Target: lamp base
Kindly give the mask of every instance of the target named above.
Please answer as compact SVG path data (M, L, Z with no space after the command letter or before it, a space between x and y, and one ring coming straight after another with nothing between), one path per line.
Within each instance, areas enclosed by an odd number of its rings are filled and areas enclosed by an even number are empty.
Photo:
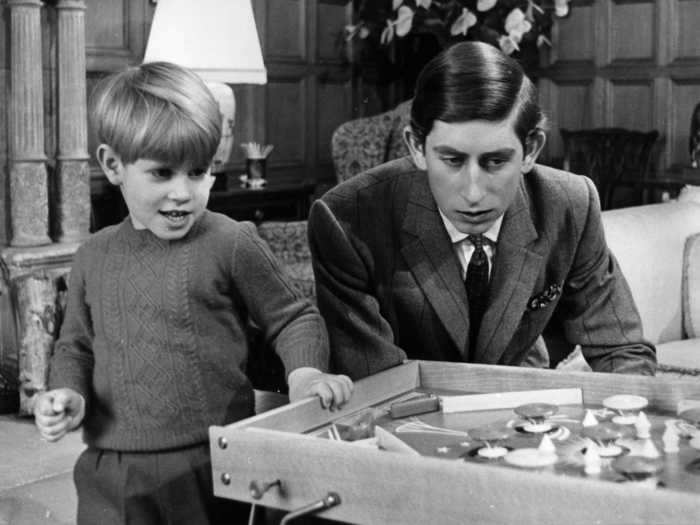
M232 160L234 142L235 100L233 90L229 85L222 83L208 82L207 86L218 103L222 119L222 134L221 141L215 154L212 165L212 173L219 173L225 171L230 164Z

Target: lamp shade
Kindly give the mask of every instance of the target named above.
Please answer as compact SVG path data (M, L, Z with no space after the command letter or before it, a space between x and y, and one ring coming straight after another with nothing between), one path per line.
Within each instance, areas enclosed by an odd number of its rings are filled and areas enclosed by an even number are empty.
M191 69L200 75L205 81L235 84L265 84L267 77L250 0L161 0L157 3L143 62L169 61Z

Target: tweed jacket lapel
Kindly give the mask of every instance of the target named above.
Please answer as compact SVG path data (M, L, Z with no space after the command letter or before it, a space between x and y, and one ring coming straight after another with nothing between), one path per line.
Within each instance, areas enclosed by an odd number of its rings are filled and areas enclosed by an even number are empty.
M483 318L475 351L473 353L474 361L485 363L498 363L511 340L527 308L527 302L534 289L536 279L541 270L542 254L535 252L533 243L538 237L533 221L526 191L522 180L516 197L504 216L498 240L489 295L489 303Z
M451 243L438 212L427 182L427 175L423 172L412 177L405 217L402 227L401 251L416 280L442 323L462 355L466 357L469 330L467 298L458 261L452 249Z

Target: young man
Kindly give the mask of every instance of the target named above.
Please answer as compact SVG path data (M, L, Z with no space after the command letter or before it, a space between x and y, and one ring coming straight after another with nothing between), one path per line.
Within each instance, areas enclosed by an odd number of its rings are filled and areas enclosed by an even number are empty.
M548 355L541 336L545 330L562 336L569 345L581 344L584 357L595 371L654 374L656 361L654 347L643 340L640 319L624 277L605 243L597 192L590 179L535 164L545 141L543 114L537 104L535 88L516 62L488 44L468 42L453 46L428 63L418 79L411 112L411 123L404 133L412 156L379 166L334 188L312 206L309 225L319 307L329 329L333 369L358 379L411 358L511 365L547 365Z

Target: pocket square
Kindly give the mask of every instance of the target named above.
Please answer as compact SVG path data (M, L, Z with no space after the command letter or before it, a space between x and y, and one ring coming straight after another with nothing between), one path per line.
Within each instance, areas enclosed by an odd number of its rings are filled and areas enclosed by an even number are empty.
M529 299L528 304L528 308L531 310L536 310L544 308L551 302L557 299L561 293L561 286L557 284L552 284L542 292Z

